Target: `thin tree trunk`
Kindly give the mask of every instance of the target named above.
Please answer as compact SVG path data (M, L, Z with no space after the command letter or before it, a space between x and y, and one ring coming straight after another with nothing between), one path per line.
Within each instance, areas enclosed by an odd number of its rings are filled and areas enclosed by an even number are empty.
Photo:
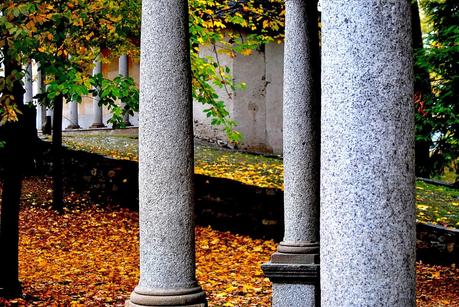
M18 297L21 293L21 286L19 281L18 270L19 217L20 200L25 161L27 154L25 150L25 143L31 145L26 138L25 129L25 115L19 115L17 122L8 123L2 127L0 133L5 143L5 147L2 151L3 173L3 184L2 199L0 211L0 296L5 297ZM24 110L23 99L24 90L19 80L16 80L13 88L13 93L17 107L22 111ZM20 70L19 64L5 61L5 75L7 76L11 74L13 70ZM6 49L3 54L8 54Z
M59 95L56 99L54 105L53 128L52 141L53 163L53 170L52 174L53 178L53 209L59 211L63 211L63 176L62 153L62 123L63 101L63 96Z
M0 297L18 297L21 293L21 286L19 281L18 268L18 249L19 237L18 228L20 195L21 197L22 176L18 170L18 165L11 164L15 158L9 157L4 169L3 191L2 196L0 230L0 263L1 267L0 280Z

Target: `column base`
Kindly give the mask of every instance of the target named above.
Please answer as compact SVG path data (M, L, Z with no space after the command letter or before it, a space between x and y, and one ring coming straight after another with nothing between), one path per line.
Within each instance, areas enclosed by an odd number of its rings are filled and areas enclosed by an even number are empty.
M320 281L319 246L319 242L281 242L278 247L278 251L271 256L270 262L266 263L261 266L265 276L268 277L273 284L273 306L278 307L287 307L294 306L311 307L318 306L320 301L319 293L320 289L319 283Z
M107 127L102 123L94 123L88 128L102 128Z
M72 130L78 129L82 128L78 125L68 125L66 128L66 130Z
M265 276L269 278L271 282L276 283L297 283L319 285L319 280L320 264L282 264L269 262L261 265L262 269Z
M207 302L205 294L199 285L193 288L181 289L144 289L137 286L131 294L130 300L126 301L125 306L130 307L157 306L176 306L199 307L207 307Z
M271 257L271 262L279 264L320 264L319 255L319 242L281 242L278 246L277 251Z
M319 280L320 259L319 258L319 242L281 242L278 247L278 251L271 256L270 262L261 265L264 273L272 282L287 283L295 283L318 284Z

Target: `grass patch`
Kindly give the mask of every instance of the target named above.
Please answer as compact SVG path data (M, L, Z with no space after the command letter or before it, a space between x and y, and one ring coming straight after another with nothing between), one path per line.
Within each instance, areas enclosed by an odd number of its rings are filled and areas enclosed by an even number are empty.
M459 190L425 183L417 180L416 187L417 219L422 222L429 222L446 226L459 227Z

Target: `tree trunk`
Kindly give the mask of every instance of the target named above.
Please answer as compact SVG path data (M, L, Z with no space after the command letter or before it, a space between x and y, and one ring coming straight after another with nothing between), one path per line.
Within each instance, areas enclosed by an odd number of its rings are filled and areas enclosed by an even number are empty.
M25 112L18 116L18 121L5 124L1 129L0 133L1 137L5 142L5 147L2 151L1 159L3 163L3 188L0 215L0 296L7 298L10 297L18 297L21 293L21 287L18 274L19 215L20 200L23 174L24 169L26 154L25 144L31 145L26 138L25 127ZM13 89L13 93L17 107L24 112L23 98L24 90L21 84L20 80L16 80ZM5 75L7 76L11 74L13 70L20 70L18 63L5 63Z
M59 211L63 211L63 176L62 153L62 123L63 101L63 96L61 95L56 97L54 105L53 127L52 142L53 164L53 169L52 173L53 179L53 209Z
M5 297L18 297L21 293L21 287L18 274L18 250L19 234L18 230L19 212L19 207L21 192L22 176L18 170L19 166L14 164L15 157L7 157L4 170L3 190L1 207L0 236L0 245L1 249L0 258L1 271L0 278L0 296Z

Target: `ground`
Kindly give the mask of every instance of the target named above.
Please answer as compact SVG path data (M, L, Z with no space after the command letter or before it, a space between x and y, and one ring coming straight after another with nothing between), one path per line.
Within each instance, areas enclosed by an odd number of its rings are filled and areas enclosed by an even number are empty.
M104 197L93 200L88 192L67 192L64 214L57 214L51 210L51 179L44 177L27 178L24 185L20 216L20 275L23 285L24 297L7 301L0 299L0 305L23 306L122 306L138 281L138 213L109 202ZM260 264L268 261L276 246L274 241L256 240L248 237L201 227L196 227L197 278L207 295L210 306L269 306L271 298L271 283L262 274ZM283 171L282 162L279 158L244 154L215 149L201 144L196 147L196 173L228 178L266 187L282 188ZM454 266L439 266L417 263L417 306L459 306L459 270ZM417 183L418 219L450 225L458 221L457 200L459 196L456 191ZM78 136L65 139L67 145L77 149L83 149L117 158L137 160L137 139L130 137L96 137Z
M65 199L65 209L63 214L57 214L51 210L51 179L38 177L25 179L20 216L20 277L23 284L24 297L7 301L0 299L0 306L122 306L138 281L138 213L100 200L96 202L90 198L89 193L68 193ZM214 230L210 228L196 227L197 278L207 295L210 306L270 306L271 292L271 285L260 269L260 264L269 260L270 255L276 250L274 241L256 240L249 237ZM459 306L459 269L453 267L427 265L418 262L417 267L417 306Z

